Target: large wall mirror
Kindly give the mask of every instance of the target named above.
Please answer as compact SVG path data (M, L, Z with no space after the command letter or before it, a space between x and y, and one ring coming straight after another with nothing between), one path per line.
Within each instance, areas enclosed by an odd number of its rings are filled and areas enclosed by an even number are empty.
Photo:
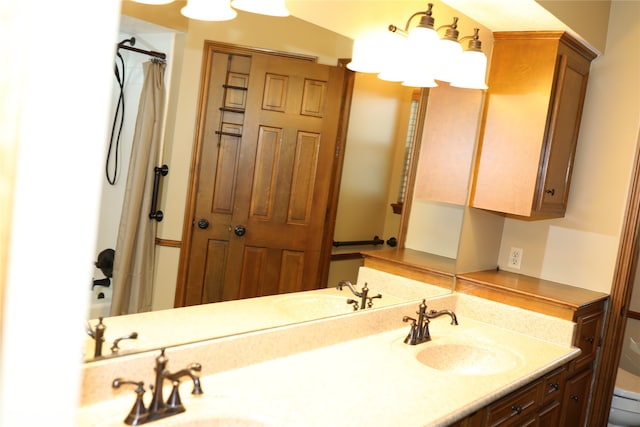
M109 272L96 267L91 293L90 326L95 328L98 317L104 317L106 343L103 355L111 356L107 347L116 339L138 332L138 340L121 342L121 355L158 346L151 333L141 329L150 321L157 328L165 346L274 326L241 315L247 312L259 313L262 298L215 303L215 312L228 318L234 329L216 333L215 328L197 331L198 317L211 305L174 309L174 305L192 156L199 103L204 40L314 57L321 63L335 65L339 59L350 57L352 39L295 17L276 18L240 12L234 21L211 23L187 20L179 12L184 3L179 1L165 6L151 6L124 1L119 38L115 43L136 37L136 48L167 53L165 73L166 97L163 134L158 163L167 163L170 172L161 181L158 199L165 218L157 226L152 312L110 317L109 309L112 286L102 286ZM454 271L465 215L464 200L447 200L422 184L429 181L444 194L452 193L429 172L440 169L450 178L454 175L466 194L483 92L445 87L421 91L377 79L374 75L355 74L335 227L334 240L345 241L369 240L376 235L384 240L404 234L408 249L429 253L450 261ZM124 79L125 105L124 124L120 133L117 110L120 88L114 77L114 135L110 139L110 161L104 168L111 177L117 176L116 186L105 181L96 255L116 246L121 210L142 81L142 64L150 58L134 51L120 50L124 61L116 60L116 71ZM332 288L342 279L356 281L361 258L336 257L330 268L326 286ZM386 19L401 21L424 6L420 2L408 2ZM456 167L452 169L449 157L433 143L444 141L458 144ZM402 214L393 213L391 205L398 202L403 176L409 176ZM405 168L407 147L412 132L417 132L414 138L414 172ZM342 252L388 248L386 243L378 246L359 246L335 251ZM437 3L442 21L457 12ZM167 333L181 321L190 326L179 333ZM466 133L451 137L448 130L462 127ZM88 338L86 356L91 359L92 340ZM467 18L466 26L480 26ZM304 301L296 300L296 307L304 307ZM319 311L317 317L330 315L325 311ZM268 31L277 24L279 32Z

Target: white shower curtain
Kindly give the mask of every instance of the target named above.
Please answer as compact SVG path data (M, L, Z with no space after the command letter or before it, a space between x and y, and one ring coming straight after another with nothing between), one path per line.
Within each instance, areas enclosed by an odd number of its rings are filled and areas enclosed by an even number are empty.
M150 311L152 303L156 229L157 225L156 221L149 218L154 180L154 168L157 164L161 141L163 125L163 114L165 94L164 82L165 62L153 60L144 63L144 81L141 93L124 198L115 254L113 273L113 287L111 315L127 314Z

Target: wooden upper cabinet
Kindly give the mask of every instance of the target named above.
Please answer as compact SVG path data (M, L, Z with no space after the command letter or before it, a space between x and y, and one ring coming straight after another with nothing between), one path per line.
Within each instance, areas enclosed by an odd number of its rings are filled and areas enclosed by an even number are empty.
M417 168L414 195L419 199L463 205L467 204L469 182L482 110L483 92L479 90L458 88L447 85L441 85L430 89L424 121L420 150L420 155Z
M474 207L527 217L563 217L566 209L574 157L580 124L590 65L596 54L567 33L561 32L496 32L494 36L494 43L488 82L489 87L486 100L474 181L470 204Z

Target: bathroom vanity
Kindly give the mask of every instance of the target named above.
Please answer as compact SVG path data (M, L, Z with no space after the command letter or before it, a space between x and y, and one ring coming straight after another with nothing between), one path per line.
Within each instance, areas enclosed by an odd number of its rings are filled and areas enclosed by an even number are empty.
M591 328L592 305L601 308L606 296L574 308L582 321L523 308L482 297L471 295L471 288L491 289L473 274L459 279L467 282L466 291L426 298L428 310L452 310L457 314L459 326L452 326L448 316L431 320L431 341L413 346L404 343L411 326L403 321L403 316L415 316L419 302L411 301L380 308L167 348L166 353L170 370L180 369L195 361L202 364L203 396L191 396L190 380L180 386L185 413L151 423L158 426L346 426L433 426L520 425L520 421L535 420L542 425L562 425L561 419L574 425L584 414L591 377L591 366L595 353L575 345L582 330ZM159 352L153 351L93 362L84 366L82 402L77 415L78 426L120 426L136 399L133 390L111 388L111 382L117 377L148 383L152 381L154 361ZM393 277L397 287L408 279L398 274ZM411 265L411 275L420 273L420 265ZM375 279L370 279L370 287L376 289ZM512 294L517 295L523 290L515 287Z

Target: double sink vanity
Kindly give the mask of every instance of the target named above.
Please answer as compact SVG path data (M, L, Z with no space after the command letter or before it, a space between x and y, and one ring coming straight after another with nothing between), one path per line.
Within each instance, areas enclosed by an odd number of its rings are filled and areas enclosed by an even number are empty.
M522 425L532 419L540 425L578 425L588 397L572 395L572 378L590 370L599 338L583 339L590 347L580 343L585 328L582 321L570 318L560 311L594 314L592 307L603 307L607 295L590 292L578 296L583 302L564 301L552 315L491 300L495 287L483 285L472 274L462 287L465 291L443 294L442 287L414 279L417 275L434 273L391 260L366 258L360 270L357 289L362 289L365 277L371 295L382 294L382 298L372 300L374 309L356 310L344 302L347 290L328 289L270 298L269 303L243 310L246 317L273 315L275 327L239 334L227 329L227 336L174 346L163 343L167 371L175 372L199 362L201 368L197 374L204 393L192 396L193 382L187 378L178 386L185 412L149 423L158 426L295 427L306 426L441 426ZM161 352L149 341L151 350L116 358L104 358L84 365L81 403L77 413L77 426L122 426L137 397L133 387L111 387L115 377L146 384L153 383L154 369ZM410 346L411 322L405 318L418 318L422 298L432 316L428 324L431 340ZM276 319L298 317L300 307L317 307L316 319L276 327ZM531 301L525 281L502 295L511 303L520 295ZM215 322L195 317L189 323L203 329L228 326L236 321ZM350 309L342 315L317 319L333 310L344 310L343 304ZM164 383L164 397L171 394L171 381ZM580 412L566 407L579 400ZM144 395L145 406L149 406L150 391ZM453 315L434 316L441 310ZM180 316L173 316L170 322L179 323ZM477 289L484 289L484 297L477 296ZM141 324L139 334L148 337ZM367 266L368 259L379 268Z

